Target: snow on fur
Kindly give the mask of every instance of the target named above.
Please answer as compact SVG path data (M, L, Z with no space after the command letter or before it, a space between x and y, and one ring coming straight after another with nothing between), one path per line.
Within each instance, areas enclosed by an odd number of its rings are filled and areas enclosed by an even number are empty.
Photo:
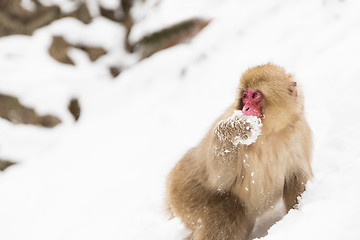
M261 130L262 124L261 119L255 116L251 116L245 115L239 110L235 110L232 116L225 120L221 120L217 125L215 129L215 132L220 141L224 141L229 140L233 143L234 146L238 146L238 144L249 145L257 141L257 137L261 134ZM230 133L220 130L225 128L228 132L230 130Z

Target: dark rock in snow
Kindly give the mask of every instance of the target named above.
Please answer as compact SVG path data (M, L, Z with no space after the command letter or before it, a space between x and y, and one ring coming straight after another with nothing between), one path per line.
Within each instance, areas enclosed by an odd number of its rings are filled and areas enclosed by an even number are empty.
M44 26L49 24L53 21L62 17L62 15L59 6L44 6L37 0L33 0L35 7L35 11L29 11L21 7L21 0L1 0L2 4L0 5L1 9L0 14L0 36L6 36L14 34L18 34L31 35L36 29Z
M122 69L120 67L116 67L114 66L109 68L111 75L115 78L121 73Z
M72 98L68 106L68 109L74 118L76 122L80 117L81 110L79 102L77 98Z
M92 17L90 14L89 10L87 6L84 2L80 2L80 3L77 9L71 13L67 15L64 15L64 17L73 17L77 19L86 24L88 24L92 22Z
M99 58L102 56L107 54L107 52L104 48L100 47L91 47L83 45L77 45L74 47L82 50L85 51L88 55L91 61L94 62Z
M5 119L16 124L26 124L39 125L45 127L49 127L47 128L53 127L61 123L61 120L57 117L53 115L48 115L42 116L38 115L34 109L25 106L21 104L17 98L8 95L0 94L0 117Z
M204 27L208 25L210 21L196 18L190 19L179 23L148 35L144 37L137 43L135 48L141 53L142 58L146 58L159 51L176 45L187 41L191 39L201 31Z
M51 57L52 57L59 62L66 64L75 65L75 64L72 59L68 56L68 53L67 53L70 48L76 48L85 51L89 57L92 62L96 61L97 59L106 54L108 54L106 50L100 47L92 47L80 44L76 45L71 44L66 41L62 36L53 36L53 40L51 45L49 49L49 53Z
M14 165L15 164L17 163L11 161L0 159L0 171L3 171L10 166Z
M62 36L53 36L52 44L51 45L49 49L49 53L51 57L52 57L59 62L66 64L75 65L72 59L68 56L67 52L68 50L72 45L67 42Z

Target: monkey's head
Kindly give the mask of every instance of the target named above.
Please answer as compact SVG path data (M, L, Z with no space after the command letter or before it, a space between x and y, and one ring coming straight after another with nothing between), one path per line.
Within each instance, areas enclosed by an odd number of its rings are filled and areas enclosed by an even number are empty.
M239 96L236 105L237 109L242 111L244 115L250 115L262 118L263 126L263 133L268 134L275 133L280 131L291 124L299 115L303 110L302 98L299 91L296 83L291 74L287 74L283 68L273 64L269 63L267 64L248 69L242 76L240 82Z

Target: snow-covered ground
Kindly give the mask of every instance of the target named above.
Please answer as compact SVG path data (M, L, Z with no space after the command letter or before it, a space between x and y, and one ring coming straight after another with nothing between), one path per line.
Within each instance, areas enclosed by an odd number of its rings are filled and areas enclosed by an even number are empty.
M20 162L0 174L0 240L77 240L81 239L130 240L181 240L187 233L178 219L168 221L163 208L166 175L187 149L198 143L213 122L233 100L241 73L249 67L270 61L283 66L295 75L304 90L307 116L313 131L315 143L313 158L314 179L309 183L298 210L293 210L272 228L264 239L271 240L299 239L316 240L360 239L360 127L358 118L360 109L360 2L355 0L264 0L250 1L228 0L164 0L159 5L149 0L148 9L135 8L140 20L131 37L135 40L148 32L192 16L212 17L213 21L192 41L158 53L121 73L114 81L105 67L117 60L130 64L134 61L122 51L124 30L107 20L100 18L87 26L72 19L63 19L35 32L34 37L16 36L0 38L0 92L18 96L24 104L35 107L40 114L55 113L64 122L53 130L24 125L14 125L0 118L0 157ZM69 41L101 45L112 53L92 63L81 50L72 50L70 54L77 63L76 67L59 64L46 53L53 33L63 33ZM78 97L82 108L80 120L76 124L66 109L72 96Z

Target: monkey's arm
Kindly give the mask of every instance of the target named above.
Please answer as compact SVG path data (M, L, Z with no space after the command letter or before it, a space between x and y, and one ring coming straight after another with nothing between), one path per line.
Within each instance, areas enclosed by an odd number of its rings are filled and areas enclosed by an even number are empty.
M207 143L207 154L206 165L208 176L208 182L212 188L221 191L225 191L231 188L234 183L240 170L241 164L238 164L239 151L244 148L239 144L253 136L252 125L239 115L233 114L231 117L221 120L213 127L208 135L206 143Z
M294 174L291 176L286 178L284 186L283 195L284 200L287 211L287 212L298 204L298 199L305 190L306 184L309 179L302 174Z
M298 144L298 148L301 149L301 155L297 152L298 153L293 153L293 157L297 165L289 169L289 175L285 179L284 187L283 192L283 196L287 211L295 207L298 203L298 199L305 190L307 182L311 179L313 175L311 167L312 145L311 131L304 117L297 122L296 128L295 126L296 133L301 133L292 136ZM290 141L295 142L293 139L290 139Z

